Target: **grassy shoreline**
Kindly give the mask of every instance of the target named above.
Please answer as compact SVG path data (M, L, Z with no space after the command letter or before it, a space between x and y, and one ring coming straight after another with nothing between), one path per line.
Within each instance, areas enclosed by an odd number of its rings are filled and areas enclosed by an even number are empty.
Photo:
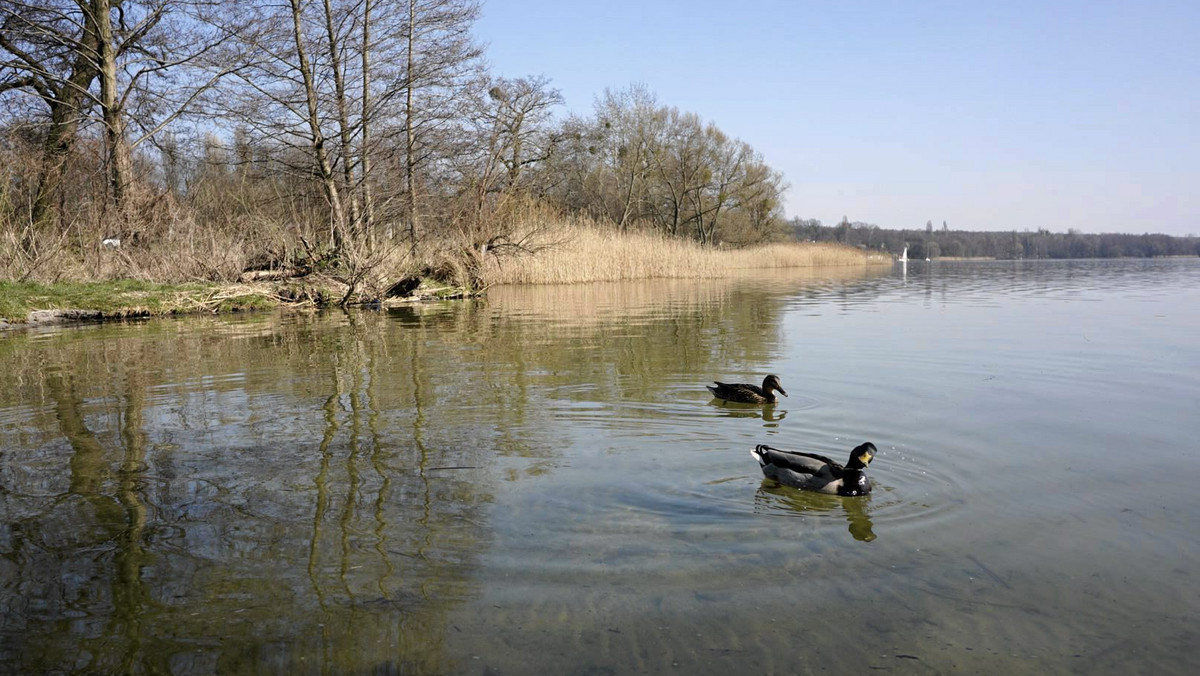
M755 269L808 268L890 265L891 257L840 245L801 243L771 244L741 249L707 248L690 241L643 232L624 233L582 226L557 229L555 239L542 242L536 253L488 259L483 275L487 286L508 285L568 284L662 278L693 279L731 276ZM248 311L295 305L316 306L335 305L345 287L331 279L317 276L275 282L162 284L135 280L79 281L51 283L0 281L0 329L73 322L189 314ZM384 304L463 296L463 289L428 284L404 299L385 299Z
M77 320L123 319L178 314L210 313L269 309L282 303L276 292L267 285L223 284L213 283L161 284L132 280L86 282L65 282L50 284L31 282L0 282L0 328L18 326L24 324L38 325Z

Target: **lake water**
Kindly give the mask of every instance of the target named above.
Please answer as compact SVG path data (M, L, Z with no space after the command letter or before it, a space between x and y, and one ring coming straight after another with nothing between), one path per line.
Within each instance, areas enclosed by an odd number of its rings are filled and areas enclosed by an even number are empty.
M487 299L374 312L262 314L155 321L0 334L0 672L65 673L727 674L736 673L1190 673L1200 661L1200 259L1061 262L938 262L876 271L784 272L742 279L493 289ZM758 442L838 457L868 439L880 450L869 471L876 491L862 499L803 494L765 481L749 451ZM703 389L711 379L753 382L775 372L791 395L772 407L720 406Z

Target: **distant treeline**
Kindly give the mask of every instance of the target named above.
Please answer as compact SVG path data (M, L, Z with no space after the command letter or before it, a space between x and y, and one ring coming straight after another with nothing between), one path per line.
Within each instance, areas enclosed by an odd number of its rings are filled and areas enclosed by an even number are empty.
M1086 234L1070 228L1066 233L1056 233L1040 228L1035 231L970 231L950 229L944 222L939 230L930 221L924 229L884 229L869 223L843 221L833 226L823 225L819 220L794 218L790 222L791 233L798 241L837 242L868 249L880 249L899 255L907 245L909 258L980 257L1003 259L1042 259L1195 256L1200 255L1200 237L1193 236L1179 237L1162 234Z

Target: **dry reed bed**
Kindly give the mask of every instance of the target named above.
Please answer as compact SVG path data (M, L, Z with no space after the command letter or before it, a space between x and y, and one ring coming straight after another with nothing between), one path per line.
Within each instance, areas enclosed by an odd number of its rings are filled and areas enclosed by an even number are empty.
M556 245L532 255L489 262L485 276L490 284L562 284L660 278L707 278L724 276L739 270L771 268L858 266L892 263L890 257L836 244L814 243L771 244L739 249L716 249L650 232L625 233L578 224L563 225Z

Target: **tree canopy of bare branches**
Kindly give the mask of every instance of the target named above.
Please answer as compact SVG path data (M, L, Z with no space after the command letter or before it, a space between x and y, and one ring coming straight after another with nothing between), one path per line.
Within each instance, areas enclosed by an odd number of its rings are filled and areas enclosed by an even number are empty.
M583 210L625 228L636 222L648 224L673 236L689 236L705 244L762 242L781 235L781 194L786 187L781 176L765 164L760 154L745 142L729 137L713 124L704 122L698 115L658 104L654 96L640 85L619 91L608 90L598 99L591 118L568 118L557 133L563 148L547 170L565 177L553 196L565 208Z
M400 265L421 245L467 257L477 270L480 256L529 250L513 216L527 205L589 215L618 229L651 228L711 245L769 240L780 233L782 179L754 149L694 114L661 104L643 85L603 92L589 115L562 115L564 98L545 75L505 76L490 74L471 29L480 12L480 0L290 0L272 3L239 0L0 0L0 124L9 166L0 195L0 226L24 240L27 263L37 257L39 232L86 253L90 236L116 231L191 249L206 238L212 251L245 248L244 265L291 265L302 258L355 288L371 284L372 271Z

